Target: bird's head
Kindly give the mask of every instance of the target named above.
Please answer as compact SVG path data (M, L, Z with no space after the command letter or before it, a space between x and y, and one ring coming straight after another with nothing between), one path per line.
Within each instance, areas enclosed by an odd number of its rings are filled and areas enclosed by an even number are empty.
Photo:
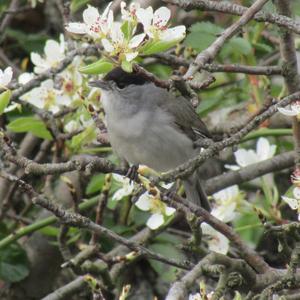
M135 72L129 73L125 72L121 67L116 67L111 71L105 75L105 76L102 80L98 80L89 82L89 85L93 87L97 87L107 91L109 90L113 90L114 88L123 89L130 85L143 85L149 82L148 81L148 80L143 77Z

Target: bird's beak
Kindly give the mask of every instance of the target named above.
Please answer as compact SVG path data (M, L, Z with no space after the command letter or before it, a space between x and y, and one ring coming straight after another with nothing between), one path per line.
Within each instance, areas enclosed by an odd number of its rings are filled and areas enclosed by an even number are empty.
M89 82L89 86L94 87L100 88L104 90L110 90L111 87L110 86L109 82L101 80L96 80L98 81L91 81Z

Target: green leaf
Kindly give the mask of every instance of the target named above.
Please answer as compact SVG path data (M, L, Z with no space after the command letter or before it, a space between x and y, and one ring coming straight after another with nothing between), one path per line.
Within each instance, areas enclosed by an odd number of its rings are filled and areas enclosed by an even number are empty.
M131 38L133 29L132 23L128 21L126 21L122 24L121 29L122 33L123 33L126 40L129 40Z
M263 229L260 221L257 215L254 210L253 211L243 212L243 213L239 219L235 220L234 221L234 226L235 228L238 232L242 239L247 241L253 245L257 245L258 242L262 235L264 230Z
M124 71L128 73L132 73L133 70L132 63L125 60L123 60L121 64L121 66Z
M87 188L86 189L86 194L88 195L93 194L100 191L102 189L105 179L105 175L103 174L96 174L98 175L94 175L88 184Z
M206 115L206 114L219 106L221 102L219 98L217 97L209 97L208 95L208 97L204 99L204 100L200 102L200 104L197 108L197 113L202 117Z
M224 29L219 26L213 23L209 22L200 22L193 24L189 30L192 32L200 33L199 32L205 33L216 36L221 33L222 33L223 30Z
M272 47L266 44L260 43L253 43L254 48L257 50L262 51L264 52L269 53L273 50Z
M107 60L102 58L96 62L83 67L79 68L79 70L81 73L93 75L96 74L102 74L107 73L113 69L114 67L114 65L110 62Z
M153 41L153 40L148 42L140 49L141 54L148 55L165 51L174 46L180 41L176 40L167 42L163 41Z
M90 2L90 0L72 0L71 3L70 7L71 11L72 15L73 14L77 11L82 7L86 5L86 4Z
M43 121L40 120L33 117L21 117L9 123L7 127L11 131L19 133L24 132L30 132L34 135L43 139L50 140L52 140L52 137L50 133L47 129Z
M16 40L20 47L22 48L29 54L32 52L36 52L43 53L44 46L46 42L49 38L47 35L39 33L38 34L34 33L25 33L21 31L10 28L6 29L6 36L10 38Z
M6 91L0 94L0 115L3 114L3 113L5 109L8 105L10 100L11 95L11 91L10 90L6 90Z
M29 265L26 253L18 244L14 243L9 245L8 247L0 250L0 279L10 282L17 282L25 278L29 273Z
M191 31L187 36L185 40L185 44L190 47L200 52L202 51L212 44L213 42L222 31L223 29L220 27L212 23L208 22L199 22L190 27L190 31Z
M149 248L156 253L158 253L166 257L174 259L181 261L185 259L185 256L176 248L174 244L168 243L157 243L149 245ZM157 273L163 281L168 282L172 282L177 279L176 278L178 270L176 267L167 265L158 261L153 260L149 260L149 262L151 266Z
M94 126L89 126L82 132L72 138L71 143L71 147L74 149L78 149L82 147L82 146L91 142L96 136L96 132Z
M172 67L160 64L151 64L146 67L148 71L149 71L157 76L162 79L169 79L171 75L173 70Z
M226 43L220 53L220 56L223 58L230 56L231 54L237 56L245 55L245 56L250 54L252 50L251 43L250 45L249 41L243 38L238 37L234 37L236 38L232 38L227 44Z

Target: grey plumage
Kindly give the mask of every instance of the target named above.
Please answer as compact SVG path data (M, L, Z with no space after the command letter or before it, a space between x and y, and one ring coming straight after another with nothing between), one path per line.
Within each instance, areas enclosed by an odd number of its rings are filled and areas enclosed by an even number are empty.
M197 115L189 101L182 97L176 97L164 89L160 88L149 82L145 82L142 84L131 84L118 87L117 83L110 81L99 81L91 84L102 89L101 99L106 115L106 120L109 138L113 149L118 156L133 164L144 164L159 172L163 172L172 169L185 162L199 153L199 149L195 149L194 145L194 141L200 137L210 137L209 133L204 124ZM183 181L188 199L209 210L209 204L207 203L205 194L202 188L198 174L196 172Z

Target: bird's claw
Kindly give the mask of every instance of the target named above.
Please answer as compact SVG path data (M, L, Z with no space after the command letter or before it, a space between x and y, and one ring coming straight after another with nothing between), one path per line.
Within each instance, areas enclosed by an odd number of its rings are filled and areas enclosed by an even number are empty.
M133 165L131 166L130 166L126 174L126 175L130 180L130 184L133 181L138 182L139 179L138 174L139 176L138 171L139 166L137 165Z

